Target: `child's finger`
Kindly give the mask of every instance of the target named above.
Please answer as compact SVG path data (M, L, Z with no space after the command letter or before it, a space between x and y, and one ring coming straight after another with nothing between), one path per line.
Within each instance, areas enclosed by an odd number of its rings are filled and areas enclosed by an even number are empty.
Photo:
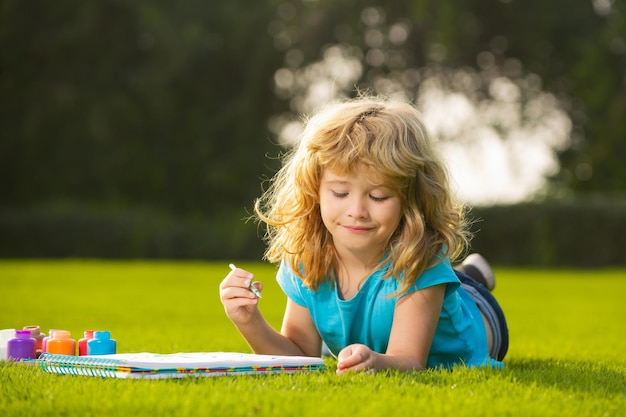
M349 352L345 352L343 356L338 358L339 360L337 366L338 371L344 371L352 368L362 362L362 355L351 350Z
M254 276L253 274L245 270L236 267L232 264L230 264L231 271L221 283L220 288L224 288L230 286L246 288L249 288L251 283Z
M371 351L363 345L350 345L343 349L338 356L337 373L340 374L349 371L368 371L368 363L371 358Z

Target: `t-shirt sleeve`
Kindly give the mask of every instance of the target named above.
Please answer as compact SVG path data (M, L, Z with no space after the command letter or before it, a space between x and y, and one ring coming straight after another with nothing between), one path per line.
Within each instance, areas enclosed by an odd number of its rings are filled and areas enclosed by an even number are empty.
M447 295L455 291L460 286L460 282L455 273L448 258L447 257L437 264L425 270L418 278L411 289L413 291L422 289L441 284L447 284L446 291L446 295Z
M276 278L279 285L288 298L300 305L306 307L306 301L303 292L307 290L302 286L302 280L283 262L280 263Z

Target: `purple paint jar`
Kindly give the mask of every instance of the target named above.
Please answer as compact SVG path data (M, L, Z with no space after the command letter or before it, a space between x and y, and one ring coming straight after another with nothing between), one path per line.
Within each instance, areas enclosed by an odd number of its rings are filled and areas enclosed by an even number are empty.
M36 340L31 337L31 330L16 330L14 338L10 339L7 344L7 359L16 361L32 359L36 359Z

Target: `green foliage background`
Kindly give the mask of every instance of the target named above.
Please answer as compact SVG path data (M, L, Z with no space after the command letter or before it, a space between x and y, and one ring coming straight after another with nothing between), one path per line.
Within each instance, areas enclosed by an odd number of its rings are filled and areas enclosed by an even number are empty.
M624 1L557 0L546 2L459 0L345 1L307 0L250 2L239 0L225 2L187 1L135 2L93 0L85 3L5 0L0 7L0 209L0 257L68 257L257 258L263 253L257 227L243 222L260 192L262 179L271 176L279 164L277 157L283 150L268 125L273 116L291 111L288 99L274 94L273 78L276 70L290 64L288 57L299 56L299 67L317 61L330 43L350 43L367 52L362 11L372 7L384 12L388 23L403 22L411 28L410 36L397 52L402 54L407 68L437 67L478 68L478 54L489 52L505 75L508 63L520 61L523 71L540 75L544 89L562 101L573 123L573 146L559 154L562 170L553 177L551 186L585 201L589 195L601 196L610 212L626 192L626 79L626 22ZM371 88L375 75L395 70L387 67L371 67L364 61L365 71L355 87ZM495 262L526 264L528 257L495 257ZM569 258L548 258L543 264L573 264ZM580 164L592 167L592 176L578 175ZM610 258L610 263L625 264L624 251ZM536 246L561 245L557 242L532 242ZM590 260L590 264L608 264L606 258ZM597 237L608 245L611 234ZM566 227L575 230L576 217ZM601 209L591 217L605 217Z
M0 176L11 180L0 201L3 205L27 205L50 201L66 201L118 206L154 205L172 212L200 212L208 216L249 203L259 190L259 179L271 163L264 156L275 149L265 124L275 105L270 88L273 71L280 58L266 35L266 26L273 10L267 3L229 2L148 2L96 1L78 5L73 1L27 3L8 0L0 9L0 47L4 69L0 76L3 141L0 150Z

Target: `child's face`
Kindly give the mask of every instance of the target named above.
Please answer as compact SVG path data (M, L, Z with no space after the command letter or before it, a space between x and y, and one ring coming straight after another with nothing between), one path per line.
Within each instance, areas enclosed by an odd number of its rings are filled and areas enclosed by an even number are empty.
M355 169L354 173L346 176L338 174L328 169L324 171L320 186L320 207L322 220L333 237L333 241L339 255L350 253L376 263L382 255L391 236L399 225L402 214L401 201L397 194L390 188L378 184L382 184L380 178L372 169L365 166L360 166Z

